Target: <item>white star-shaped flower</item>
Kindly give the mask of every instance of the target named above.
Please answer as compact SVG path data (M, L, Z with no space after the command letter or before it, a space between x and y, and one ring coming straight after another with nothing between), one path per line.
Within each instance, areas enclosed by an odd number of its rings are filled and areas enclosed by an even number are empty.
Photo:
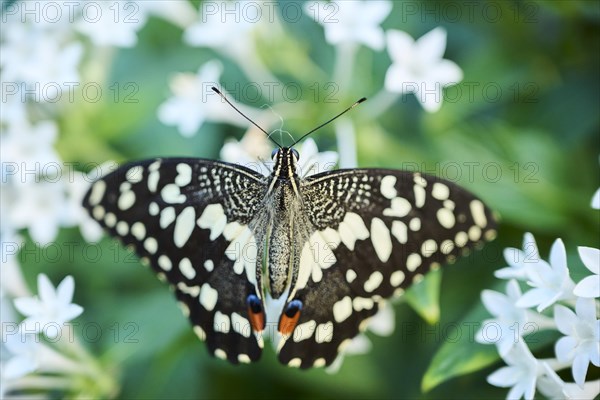
M2 378L8 380L19 378L24 376L36 370L40 364L40 350L43 345L37 335L31 334L18 334L7 335L4 344L11 357L4 363L2 370Z
M67 193L67 197L65 217L63 222L64 226L78 226L83 237L88 242L98 242L103 235L103 231L100 225L94 220L93 220L81 205L84 197L91 185L92 179L84 173L79 172L75 172L67 178L66 174L64 181Z
M61 329L63 324L79 316L83 311L82 307L72 303L74 291L74 279L70 276L65 277L56 289L45 274L38 274L38 289L39 297L24 297L15 299L14 303L17 310L27 318L21 324L23 329L28 332L43 332L53 338L61 332L55 329L47 329L49 324L58 325Z
M527 269L528 275L528 284L533 287L528 291L517 301L516 305L520 307L530 307L537 306L537 311L540 312L557 301L573 298L572 292L575 285L569 275L569 270L567 266L567 262L565 246L561 239L557 239L552 246L548 263L542 260L531 267Z
M527 315L525 309L514 306L516 302L521 295L521 291L518 284L515 280L510 280L506 286L506 295L502 293L490 290L483 290L481 297L485 308L496 318L492 319L488 319L483 322L482 327L476 334L475 339L477 342L485 344L496 344L500 355L505 356L517 342L514 330L515 324L518 328L519 340L522 335L527 319Z
M336 1L326 2L318 1L305 3L304 11L323 26L326 40L330 45L351 44L363 44L375 50L383 50L385 43L384 32L380 25L385 20L392 10L392 1Z
M235 140L228 140L223 147L220 154L220 158L225 161L245 166L266 176L270 175L274 166L274 162L271 158L271 153L272 145L264 133L254 129L250 129L239 142ZM298 146L299 159L297 164L299 176L304 177L327 171L333 169L337 162L338 156L336 152L331 151L319 152L318 148L315 142L312 138L307 138L302 144Z
M501 368L488 376L487 381L492 385L500 387L510 387L506 399L519 399L523 397L527 400L533 399L535 392L536 382L538 378L545 373L543 363L540 363L531 353L528 347L523 341L519 341L506 355L501 357L509 365Z
M108 2L95 2L93 7L82 8L82 12L91 14L79 18L75 25L76 30L89 37L92 42L97 46L134 47L137 43L137 33L145 24L148 18L148 13L144 12L145 8L141 8L137 5L130 2L120 1L112 1Z
M388 68L385 79L385 87L389 92L406 93L414 93L425 110L429 112L438 111L442 103L442 88L456 84L463 79L463 72L454 62L443 58L446 47L446 39L447 35L445 29L438 27L425 34L416 41L405 32L396 30L387 30L387 44L388 52L392 60L392 65Z
M535 239L531 233L525 233L523 241L523 250L514 248L506 248L503 253L505 259L509 266L498 270L494 273L496 277L502 279L511 279L526 280L528 276L527 273L528 268L538 263L541 260Z
M240 126L247 126L247 121L221 99L210 87L217 86L222 70L222 64L214 60L202 65L196 74L186 73L179 73L170 80L170 87L173 95L158 107L158 118L163 124L177 127L182 136L191 137L199 130L203 123L207 121L231 123ZM228 98L232 102L243 112L250 115L254 113L253 109L235 103L234 99L221 90Z
M598 249L587 247L578 247L579 256L586 268L594 274L584 278L576 285L573 292L576 296L588 298L596 298L600 297L600 249Z
M561 305L555 305L554 310L554 318L559 331L565 335L556 342L555 351L558 360L564 362L568 362L572 361L572 373L575 381L582 389L588 367L590 362L596 366L600 366L600 320L596 319L596 302L592 299L578 298L576 305L576 314L568 308Z

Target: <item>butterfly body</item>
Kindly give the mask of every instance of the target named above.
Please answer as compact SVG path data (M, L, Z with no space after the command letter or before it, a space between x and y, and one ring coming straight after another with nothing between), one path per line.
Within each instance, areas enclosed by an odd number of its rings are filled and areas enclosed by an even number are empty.
M198 336L205 341L211 353L235 364L256 361L262 353L264 329L279 331L278 356L283 364L305 368L329 365L357 334L363 330L385 299L400 294L429 270L454 259L477 244L494 236L495 224L490 211L473 195L448 181L414 172L378 169L354 169L331 171L303 178L298 170L298 153L292 148L281 147L274 154L275 165L271 176L265 177L245 167L213 160L170 158L144 161L124 166L94 183L83 203L95 219L125 243L133 245L140 257L147 258L159 276L169 283ZM280 306L272 316L269 301L278 299ZM267 326L267 321L275 321L275 326Z

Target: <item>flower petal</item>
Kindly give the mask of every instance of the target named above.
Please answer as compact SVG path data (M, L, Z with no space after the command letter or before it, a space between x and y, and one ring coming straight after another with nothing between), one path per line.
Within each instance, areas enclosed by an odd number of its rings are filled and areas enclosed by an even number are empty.
M519 379L519 373L518 369L513 367L507 366L499 369L494 372L487 377L487 382L494 386L501 387L509 387L514 385Z
M600 278L597 274L583 278L574 288L573 292L576 296L588 298L596 298L600 297Z
M572 369L573 378L580 388L584 388L583 387L589 364L589 357L585 354L580 354L575 357L573 362Z
M578 248L578 252L581 260L588 270L595 274L600 274L600 249L593 248L580 246Z
M564 306L560 305L555 305L554 310L554 319L556 323L558 330L565 335L572 335L574 332L574 326L577 322L577 317L574 312L570 309Z
M570 361L573 357L573 352L577 344L577 340L570 336L564 336L557 341L555 345L555 352L557 359L561 362L566 362Z
M595 193L591 201L591 207L595 209L600 209L600 187Z
M48 277L43 272L38 275L38 294L40 298L43 303L53 303L56 299L56 292L54 287Z
M416 42L417 49L422 62L427 64L436 63L442 59L446 48L447 38L447 31L442 27L436 27L419 38Z
M37 314L44 311L43 310L42 304L39 299L30 297L21 297L23 298L18 298L14 300L14 306L21 314L25 316L29 316Z
M567 259L566 250L563 242L560 238L556 239L551 248L549 259L550 264L552 267L552 269L559 272L560 276L568 275Z
M7 361L5 365L3 365L2 377L6 379L14 379L22 377L36 370L38 366L34 359L28 357L20 356L16 356L18 357L13 357Z
M61 305L62 304L68 304L72 302L74 291L75 285L73 277L69 275L65 277L57 287L57 297Z

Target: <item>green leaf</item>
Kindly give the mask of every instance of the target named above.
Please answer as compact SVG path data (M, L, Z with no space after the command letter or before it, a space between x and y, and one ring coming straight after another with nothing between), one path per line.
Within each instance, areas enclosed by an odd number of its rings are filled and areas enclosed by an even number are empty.
M435 271L432 271L425 276L424 280L417 284L412 286L406 293L405 298L409 305L428 323L432 325L438 322L440 318L440 311L439 298L442 273L440 269Z

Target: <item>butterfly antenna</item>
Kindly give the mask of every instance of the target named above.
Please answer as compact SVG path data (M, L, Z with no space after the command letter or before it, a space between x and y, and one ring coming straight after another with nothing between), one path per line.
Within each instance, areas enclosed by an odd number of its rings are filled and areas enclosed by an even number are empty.
M211 89L219 95L220 95L222 99L226 102L235 110L242 116L246 119L265 134L267 137L269 139L276 145L280 148L283 147L271 137L270 134L257 124L243 113L233 104L226 98L224 94L219 91L216 87L212 86Z
M327 121L321 124L307 133L302 136L297 140L293 143L291 147L303 139L307 136L338 118L358 105L363 102L366 101L366 97L363 97L350 106L340 113Z

